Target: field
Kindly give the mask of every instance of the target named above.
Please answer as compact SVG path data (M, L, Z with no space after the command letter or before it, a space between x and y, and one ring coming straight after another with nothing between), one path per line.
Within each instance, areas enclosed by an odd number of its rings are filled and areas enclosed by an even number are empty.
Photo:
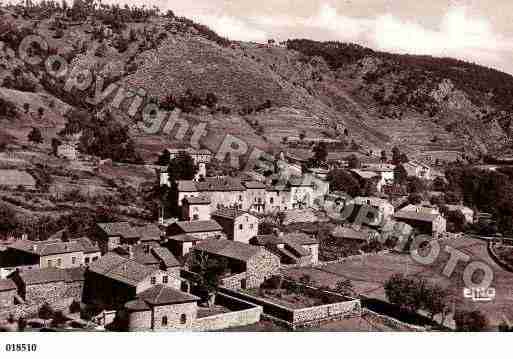
M439 284L448 290L450 294L450 303L455 310L465 309L470 310L477 309L482 311L488 318L491 326L498 326L505 318L513 322L513 274L504 270L495 263L488 255L485 242L475 238L465 237L460 239L450 240L442 242L440 255L434 263L426 266L415 262L409 255L392 253L383 255L375 255L360 259L351 259L338 263L316 268L289 269L284 272L291 277L298 278L305 274L309 275L311 279L319 284L334 286L339 280L348 279L352 281L356 294L380 300L386 300L383 286L387 279L395 273L401 273L413 277L421 277L431 282ZM470 257L470 262L479 261L488 264L493 271L494 277L492 285L496 291L496 298L489 302L474 302L470 299L464 298L463 293L465 287L462 274L465 266L461 260L449 278L443 275L442 272L449 260L449 254L444 250L447 245L462 252ZM474 278L475 282L479 282L479 278ZM448 325L453 321L449 317Z

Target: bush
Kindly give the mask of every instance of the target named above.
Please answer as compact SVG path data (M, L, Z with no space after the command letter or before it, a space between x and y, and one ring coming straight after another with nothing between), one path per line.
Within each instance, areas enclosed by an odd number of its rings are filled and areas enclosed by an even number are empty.
M38 316L42 319L47 320L52 318L54 314L54 312L50 305L48 303L44 303L40 308L38 312Z
M81 309L80 302L74 300L70 305L69 309L70 313L79 313Z

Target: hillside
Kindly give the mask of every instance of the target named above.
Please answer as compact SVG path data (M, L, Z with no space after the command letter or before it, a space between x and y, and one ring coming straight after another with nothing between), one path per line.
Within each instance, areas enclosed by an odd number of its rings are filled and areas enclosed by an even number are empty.
M131 101L124 101L118 109L112 106L120 88L145 95L142 104L155 103L163 110L179 110L190 124L207 123L207 140L219 144L228 132L252 145L271 152L288 148L283 139L287 136L325 137L343 140L341 147L391 151L392 146L399 146L411 159L435 152L451 158L510 152L513 87L513 77L495 70L457 60L381 53L353 44L291 40L284 46L239 42L223 38L204 26L168 13L164 16L153 9L102 6L94 9L74 8L64 10L51 2L26 9L18 5L0 8L0 143L2 168L19 168L37 172L47 183L42 189L50 199L40 205L53 215L69 212L70 201L84 180L89 188L78 197L84 208L97 208L118 203L135 203L128 188L136 188L140 198L144 198L146 189L155 182L154 171L143 164L153 164L165 147L188 146L188 137L176 140L173 133L146 134L138 130L137 122L141 120L141 112L129 114ZM66 76L53 76L44 63L30 64L19 59L18 47L27 35L40 35L48 44L48 50L32 46L30 53L45 57L58 55L69 65ZM77 132L84 134L81 144L89 160L77 163L57 159L52 154L51 139ZM140 213L139 218L150 216L155 207L142 199L132 209L119 206L117 214L124 218L129 213ZM85 70L90 86L66 89L72 76ZM98 92L106 91L103 101L93 106L87 99L93 97L100 77L104 80ZM29 216L45 214L28 198L22 206ZM40 129L43 141L40 145L30 142L26 136L34 128ZM120 163L104 167L99 162L108 158ZM3 193L4 199L14 205L20 201ZM104 196L99 201L96 191ZM107 91L111 85L116 91Z

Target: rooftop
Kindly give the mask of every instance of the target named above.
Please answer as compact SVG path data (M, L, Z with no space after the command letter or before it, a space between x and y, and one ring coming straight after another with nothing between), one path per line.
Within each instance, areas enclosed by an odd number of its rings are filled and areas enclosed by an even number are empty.
M291 241L295 242L301 245L319 244L318 243L320 242L315 238L310 236L304 233L299 232L296 232L292 233L288 233L283 235L284 240Z
M230 219L234 219L246 214L252 215L250 213L238 209L230 208L221 208L212 213L213 218L214 217L220 217Z
M5 291L9 291L18 289L14 282L10 279L0 279L0 292Z
M23 282L27 285L32 285L49 283L58 282L65 282L84 281L84 268L75 268L65 269L49 267L47 268L36 269L24 271L20 271L19 275Z
M162 234L163 234L158 225L151 223L141 227L136 227L135 229L139 234L141 241L145 242L146 241L160 241Z
M148 310L153 306L159 306L164 305L186 303L199 301L200 298L190 294L168 287L162 285L158 285L138 294L137 299L126 303L125 308L131 311L144 311Z
M45 256L59 254L79 252L89 253L100 251L97 245L86 237L82 237L75 239L71 239L68 241L64 241L57 239L55 239L44 241L18 240L14 242L8 247L38 256Z
M440 216L440 214L435 214L427 212L419 211L420 212L404 210L399 211L395 213L395 218L399 220L404 219L414 220L426 222L432 222Z
M239 242L222 239L208 239L210 240L205 240L197 244L193 249L200 250L205 252L239 260L245 262L247 261L255 255L260 251L259 247Z
M140 236L138 232L127 222L111 222L109 223L97 223L98 227L104 231L108 236L120 236L126 238L139 238Z
M211 203L211 199L206 196L192 196L188 197L185 197L183 200L184 203L187 203L193 205L202 205L200 204L208 205Z
M89 266L90 271L121 282L134 286L155 272L156 271L132 259L126 258L113 253L108 253Z
M195 221L178 221L172 224L169 228L176 226L184 233L212 232L217 231L222 231L222 227L214 220L197 220Z

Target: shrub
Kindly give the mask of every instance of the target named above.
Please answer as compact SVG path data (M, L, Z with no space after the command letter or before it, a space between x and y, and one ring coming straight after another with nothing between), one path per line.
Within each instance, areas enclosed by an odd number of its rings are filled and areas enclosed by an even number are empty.
M50 305L49 304L45 302L40 308L38 312L38 316L42 319L47 320L52 318L54 314L54 312Z

